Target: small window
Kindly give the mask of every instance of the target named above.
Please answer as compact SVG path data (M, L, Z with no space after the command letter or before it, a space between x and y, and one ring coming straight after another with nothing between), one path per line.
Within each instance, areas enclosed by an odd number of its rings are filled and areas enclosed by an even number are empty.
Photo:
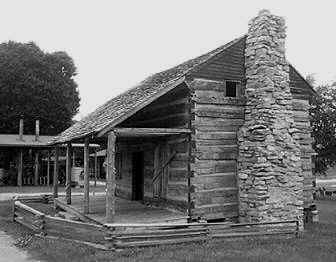
M230 81L226 81L226 97L237 97L237 82Z

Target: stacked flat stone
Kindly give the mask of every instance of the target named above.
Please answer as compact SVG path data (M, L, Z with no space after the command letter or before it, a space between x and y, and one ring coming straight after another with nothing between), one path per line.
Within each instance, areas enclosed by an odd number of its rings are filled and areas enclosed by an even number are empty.
M303 177L301 171L300 151L298 141L298 131L295 127L292 106L292 97L289 85L289 66L285 57L285 43L286 31L285 22L283 18L271 14L266 10L262 10L257 17L250 22L245 51L246 83L245 95L247 99L245 111L245 122L238 133L239 152L238 163L239 211L241 222L253 222L298 219L302 222L303 210Z

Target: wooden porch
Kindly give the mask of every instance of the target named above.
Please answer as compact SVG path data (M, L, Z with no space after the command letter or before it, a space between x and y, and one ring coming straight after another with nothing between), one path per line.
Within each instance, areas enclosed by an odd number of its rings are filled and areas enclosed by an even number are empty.
M72 163L71 159L72 143L67 141L66 162L66 194L65 198L58 198L58 186L54 183L53 190L53 194L56 202L60 207L69 212L77 213L85 222L85 215L90 221L94 220L99 223L141 223L170 222L175 221L180 223L187 222L187 218L186 214L168 210L163 208L151 207L144 205L139 202L116 198L116 191L117 183L116 174L122 170L118 165L116 155L118 151L128 152L127 148L123 150L116 142L117 138L138 139L151 139L156 138L153 150L153 165L150 172L150 181L146 182L152 184L152 188L153 200L158 199L166 199L160 195L156 196L156 191L161 192L168 187L168 177L167 166L177 153L169 147L168 143L165 144L165 151L160 153L161 144L156 141L159 139L180 136L184 136L183 141L190 141L191 132L190 129L176 128L115 128L107 133L106 162L106 193L102 196L91 198L89 195L89 156L90 138L84 137L84 194L82 198L71 197L71 167ZM145 198L144 165L146 160L143 155L144 151L143 146L140 151L139 160L132 154L132 174L131 181L125 181L132 186L132 195L130 198L141 201ZM190 166L190 162L185 160L185 166L183 171L188 174L183 184L184 188L183 200L178 199L173 201L190 202L189 180ZM190 147L188 143L182 154L182 159L187 159L190 154ZM54 174L55 176L54 181L57 181L58 171L58 161L56 161ZM59 145L57 144L55 150L55 158L58 158ZM189 206L187 205L188 217L190 217ZM154 189L162 187L160 191ZM95 154L95 159L97 158L97 154ZM135 152L139 151L137 148Z
M115 203L115 209L114 224L132 224L139 223L143 224L162 223L187 223L187 215L179 211L167 209L162 207L158 207L138 201L133 201L117 197ZM89 209L89 213L85 214L89 219L103 225L108 222L106 219L106 198L105 194L98 194L100 195L90 196ZM84 215L84 202L82 196L72 196L72 200L71 205L66 205L66 197L59 197L56 202L59 207L63 208L69 207L68 212L76 216L75 212L77 211L82 215ZM72 208L74 212L70 212Z

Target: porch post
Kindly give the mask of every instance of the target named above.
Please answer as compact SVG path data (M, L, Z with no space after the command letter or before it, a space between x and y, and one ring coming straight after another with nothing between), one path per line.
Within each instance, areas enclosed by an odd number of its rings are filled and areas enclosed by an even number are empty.
M72 166L75 167L75 161L76 157L75 154L75 150L72 150Z
M55 147L54 166L53 183L53 197L56 198L58 197L58 179L59 165L58 161L59 155L59 147L57 144Z
M95 148L94 155L94 182L93 195L95 195L96 186L97 182L97 151Z
M107 158L107 164L106 185L106 222L111 224L114 220L115 214L115 195L116 185L115 178L116 170L115 165L116 137L115 133L112 131L108 133Z
M71 153L72 149L71 144L70 142L67 143L66 154L66 202L67 204L71 204Z
M47 185L50 186L50 151L48 148L47 157Z
M88 214L89 212L89 138L85 138L84 145L84 214Z
M19 152L19 160L17 181L17 185L21 187L22 186L23 172L23 149L21 148Z
M34 178L34 184L36 187L39 183L39 152L35 152L35 163Z

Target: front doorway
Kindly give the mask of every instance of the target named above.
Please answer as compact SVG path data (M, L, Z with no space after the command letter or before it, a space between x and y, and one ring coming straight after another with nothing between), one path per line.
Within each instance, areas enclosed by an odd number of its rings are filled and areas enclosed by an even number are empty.
M132 200L143 200L144 194L144 153L142 152L134 152L132 155Z

